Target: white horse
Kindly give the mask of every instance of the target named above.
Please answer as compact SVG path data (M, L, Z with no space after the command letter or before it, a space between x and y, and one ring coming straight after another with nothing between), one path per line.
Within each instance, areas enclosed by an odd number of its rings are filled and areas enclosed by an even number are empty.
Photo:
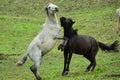
M118 17L117 22L117 26L118 28L117 33L119 33L120 31L120 9L119 7L116 11L117 19Z
M28 52L23 56L21 60L17 62L17 65L22 65L27 60L27 56L29 56L34 63L30 68L30 69L33 73L35 76L37 80L41 80L41 78L38 74L38 72L37 74L38 68L39 66L42 61L42 59L43 55L44 55L51 50L54 46L56 42L56 38L61 38L60 29L60 25L59 27L58 21L56 17L56 14L54 13L58 12L58 6L55 5L51 3L45 7L45 9L47 16L45 23L43 24L41 32L38 34L30 44L28 48Z

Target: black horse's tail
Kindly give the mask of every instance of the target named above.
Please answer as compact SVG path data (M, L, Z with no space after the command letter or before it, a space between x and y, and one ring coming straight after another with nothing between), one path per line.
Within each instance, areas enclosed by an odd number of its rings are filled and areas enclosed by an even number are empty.
M104 51L112 51L117 52L118 51L117 46L118 48L119 44L117 40L115 41L111 44L105 44L101 42L98 42L100 48Z

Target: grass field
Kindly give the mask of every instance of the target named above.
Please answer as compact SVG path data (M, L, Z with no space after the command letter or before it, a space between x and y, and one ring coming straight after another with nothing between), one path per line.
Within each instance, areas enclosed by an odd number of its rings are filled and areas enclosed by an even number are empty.
M26 53L28 45L36 35L37 35L41 28L41 26L44 22L46 16L44 12L44 6L48 3L49 3L49 0L43 0L45 1L37 0L0 0L0 55L0 68L0 80L36 80L34 76L30 70L29 71L29 67L33 64L31 60L29 58L27 61L23 66L19 67L15 65L15 62L21 58L24 53ZM60 10L57 14L58 19L62 16L68 17L73 19L73 20L77 22L75 23L74 28L78 29L79 34L84 34L93 36L93 37L99 41L106 43L111 43L117 39L120 43L120 38L119 34L116 33L117 27L117 19L115 13L116 9L120 7L120 1L118 0L105 0L107 1L101 0L89 0L51 0L50 2L54 2L55 4L59 6ZM46 55L45 55L42 63L39 69L39 73L43 80L120 80L120 52L105 52L100 50L99 51L96 58L97 62L97 65L94 72L90 72L86 73L85 70L90 61L86 60L83 56L76 55L73 55L73 56L70 67L70 71L68 75L66 76L61 76L61 74L63 67L63 52L57 50L57 46L62 42L58 40L57 44L56 45L53 50ZM6 55L10 55L12 54L22 54L19 56L4 56ZM120 47L118 47L119 51L120 51Z

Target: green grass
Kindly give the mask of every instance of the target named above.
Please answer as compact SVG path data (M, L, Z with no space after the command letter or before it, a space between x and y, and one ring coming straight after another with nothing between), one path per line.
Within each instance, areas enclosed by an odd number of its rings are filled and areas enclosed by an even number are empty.
M47 0L42 1L38 0L29 0L31 1L23 0L19 0L17 1L22 1L18 3L15 3L16 0L0 0L0 54L22 54L19 56L12 56L6 57L5 55L5 59L0 58L0 80L35 80L35 78L31 71L30 72L29 67L33 64L31 60L29 58L27 61L23 66L19 67L15 65L15 62L21 58L23 54L27 51L27 48L29 44L32 40L38 33L40 31L41 27L45 20L45 16L43 7L50 2ZM79 34L84 34L93 36L93 37L99 41L106 43L111 43L116 40L120 41L120 38L118 34L116 34L117 26L116 24L117 20L115 13L116 8L118 8L120 3L120 1L116 0L112 1L111 0L103 2L103 0L99 0L96 4L91 2L91 0L57 0L54 2L54 0L50 0L57 5L58 5L60 9L59 13L57 13L58 19L62 16L68 17L73 19L73 20L77 22L75 23L74 28L76 28L79 30ZM70 67L70 71L68 75L66 76L61 76L61 74L63 67L63 52L57 50L57 46L59 45L61 41L58 41L58 42L52 51L45 55L42 63L39 69L39 73L43 80L120 80L120 68L119 70L120 64L120 54L119 52L113 53L115 52L110 52L110 53L99 50L99 51L96 57L97 65L94 72L92 72L86 73L85 70L87 66L90 62L83 57L78 55L73 55L73 56ZM120 50L120 46L118 49Z

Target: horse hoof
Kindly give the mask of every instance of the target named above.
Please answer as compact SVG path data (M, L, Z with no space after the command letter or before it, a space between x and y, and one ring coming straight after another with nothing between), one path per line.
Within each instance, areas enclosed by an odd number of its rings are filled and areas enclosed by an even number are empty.
M62 76L64 76L68 74L68 71L64 71L62 74Z
M86 68L85 72L89 72L88 68L87 70Z
M19 61L15 64L18 66L22 66L23 64L23 62L21 61Z
M38 79L36 80L43 80L40 78Z

